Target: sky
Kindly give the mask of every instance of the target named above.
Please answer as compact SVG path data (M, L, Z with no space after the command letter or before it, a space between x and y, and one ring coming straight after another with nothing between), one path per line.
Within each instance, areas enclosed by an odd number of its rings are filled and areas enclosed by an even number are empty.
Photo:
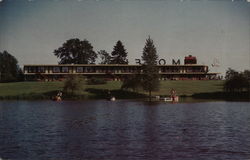
M111 52L117 41L121 40L128 53L129 64L135 64L135 58L141 58L142 52L146 39L150 36L154 41L159 57L167 60L167 64L171 64L173 59L180 59L183 65L184 57L190 54L196 56L199 64L204 64L209 66L211 72L219 72L224 73L229 67L239 71L250 69L250 3L245 0L137 0L0 0L0 51L6 50L17 58L20 66L27 64L57 64L59 60L54 56L53 51L58 48L67 40L72 38L87 39L92 45L95 51L104 50ZM220 65L216 67L210 66L215 62Z

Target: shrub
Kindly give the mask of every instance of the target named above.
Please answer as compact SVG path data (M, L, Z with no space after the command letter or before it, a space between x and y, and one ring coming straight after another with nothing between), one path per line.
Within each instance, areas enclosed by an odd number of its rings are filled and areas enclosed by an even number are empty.
M82 91L83 91L84 82L84 78L81 76L75 75L72 75L68 76L68 77L65 82L64 85L63 91L69 95L75 95Z
M250 90L249 89L250 84L247 78L242 74L238 74L233 76L229 79L227 80L226 81L224 85L224 89L225 91L234 92L238 91L239 92L246 90Z

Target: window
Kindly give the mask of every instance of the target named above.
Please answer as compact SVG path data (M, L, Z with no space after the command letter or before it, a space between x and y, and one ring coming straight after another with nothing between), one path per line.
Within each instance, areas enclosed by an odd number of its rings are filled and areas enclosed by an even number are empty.
M36 71L36 67L31 66L29 67L28 68L28 73L35 73Z
M38 67L37 70L37 72L42 73L46 72L45 71L45 68L43 67Z
M62 72L64 73L68 73L69 71L68 67L62 67Z
M83 71L83 67L77 67L76 70L77 73L82 73Z
M60 68L58 67L53 67L53 72L55 73L59 73L60 72Z
M89 73L93 72L92 68L90 67L86 67L85 70L85 72Z

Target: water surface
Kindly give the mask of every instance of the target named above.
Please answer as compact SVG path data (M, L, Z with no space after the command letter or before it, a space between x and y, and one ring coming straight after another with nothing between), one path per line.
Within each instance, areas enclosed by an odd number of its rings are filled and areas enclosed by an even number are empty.
M146 160L157 159L196 160L212 160L216 159L229 160L250 160L250 102L216 102L194 103L181 103L177 104L163 103L149 103L138 101L119 101L113 102L102 100L96 100L94 101L66 101L62 102L44 101L0 101L0 158L5 159L83 159L111 160L140 159Z

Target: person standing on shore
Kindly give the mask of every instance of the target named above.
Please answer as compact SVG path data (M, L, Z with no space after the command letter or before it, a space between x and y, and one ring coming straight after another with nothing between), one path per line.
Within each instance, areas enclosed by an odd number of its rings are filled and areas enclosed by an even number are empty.
M175 102L176 94L176 90L175 90L172 88L170 92L170 95L172 102Z

